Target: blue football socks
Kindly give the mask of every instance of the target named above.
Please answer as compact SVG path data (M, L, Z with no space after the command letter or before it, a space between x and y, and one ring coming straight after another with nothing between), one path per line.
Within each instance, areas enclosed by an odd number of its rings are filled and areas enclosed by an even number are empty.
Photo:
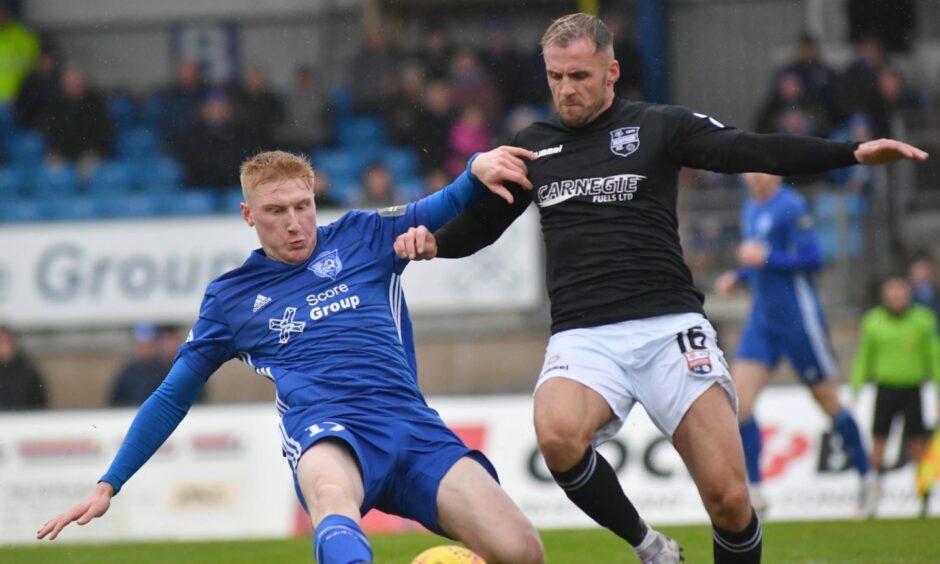
M862 476L868 474L870 467L868 455L864 448L858 427L853 417L849 411L844 408L833 418L833 424L836 431L842 439L845 451L854 466Z
M372 564L373 555L367 539L358 524L349 518L335 513L324 518L319 524L314 532L314 546L315 556L318 564Z
M762 444L759 426L754 418L752 417L739 423L739 428L744 450L745 460L748 477L752 484L757 484L761 481L759 464Z

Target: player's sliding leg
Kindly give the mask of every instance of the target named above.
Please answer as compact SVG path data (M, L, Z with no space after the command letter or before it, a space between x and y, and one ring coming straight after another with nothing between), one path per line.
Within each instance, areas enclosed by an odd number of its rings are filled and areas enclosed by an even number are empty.
M759 515L763 516L767 509L768 504L761 487L760 461L762 442L759 426L754 415L754 405L757 397L765 385L769 382L771 375L770 367L763 363L750 360L739 359L733 365L731 371L732 377L739 400L739 410L738 414L739 428L744 452L747 474L751 488L751 501Z
M879 488L876 473L871 472L871 466L868 454L865 449L857 423L851 413L840 404L836 384L828 379L811 385L810 389L814 398L822 408L832 419L833 427L842 440L845 451L861 478L858 508L861 517L868 517L874 514L879 495Z
M495 480L476 460L464 456L449 469L440 483L437 495L438 524L445 532L463 542L468 548L481 556L488 563L536 564L544 562L544 553L540 539L534 528L521 511Z
M713 385L697 398L686 413L673 435L673 442L695 482L713 524L714 534L713 554L715 564L731 563L740 564L756 563L761 561L762 535L759 520L749 501L743 452L733 407L727 392L718 385Z
M597 431L614 417L610 407L605 399L595 391L569 378L555 377L543 382L535 392L534 415L539 447L552 475L571 501L599 524L609 529L636 548L655 550L654 544L664 542L664 537L647 526L625 494L612 467L592 446L592 439Z
M349 447L341 441L326 439L315 444L302 454L295 469L298 484L304 497L314 530L314 549L317 564L350 564L371 563L373 558L370 546L360 527L360 507L364 498L363 481L354 455Z

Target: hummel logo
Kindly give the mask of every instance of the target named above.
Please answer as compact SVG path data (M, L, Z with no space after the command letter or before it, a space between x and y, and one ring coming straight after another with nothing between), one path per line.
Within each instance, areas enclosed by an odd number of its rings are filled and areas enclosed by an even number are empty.
M270 303L271 303L272 299L263 295L258 294L254 303L253 309L253 313L255 313L262 309Z

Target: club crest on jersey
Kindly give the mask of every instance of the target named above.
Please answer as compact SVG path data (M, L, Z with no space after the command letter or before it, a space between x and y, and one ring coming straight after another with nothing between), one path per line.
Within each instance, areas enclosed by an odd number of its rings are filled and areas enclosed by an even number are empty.
M318 276L335 280L337 275L342 271L342 262L338 254L338 249L324 252L320 254L308 268Z
M694 350L683 353L687 361L688 369L690 372L701 375L709 375L713 370L709 350Z
M613 153L622 157L626 157L632 154L638 149L640 142L638 134L640 127L627 127L612 130L610 133L611 138L610 143L610 148Z

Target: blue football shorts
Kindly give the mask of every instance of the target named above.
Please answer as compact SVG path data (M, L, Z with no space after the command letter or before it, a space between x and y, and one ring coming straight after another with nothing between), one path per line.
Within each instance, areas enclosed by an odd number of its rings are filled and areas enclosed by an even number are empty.
M447 537L437 523L437 492L443 477L458 460L466 456L476 460L498 481L498 476L493 465L481 452L469 448L443 422L432 408L416 403L390 413L372 411L367 414L346 409L342 410L303 406L289 409L282 418L281 427L283 450L293 472L301 455L317 442L328 438L342 441L354 452L362 474L365 496L360 510L363 516L372 508L414 520L428 529ZM295 489L302 505L306 506L294 472Z

